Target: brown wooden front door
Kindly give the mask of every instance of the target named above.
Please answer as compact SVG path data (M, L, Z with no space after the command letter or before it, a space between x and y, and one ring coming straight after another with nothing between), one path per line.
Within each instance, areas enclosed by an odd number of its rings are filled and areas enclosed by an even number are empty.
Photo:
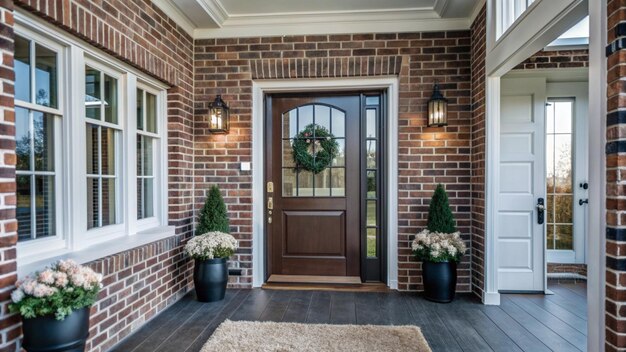
M266 179L273 184L273 189L267 189L266 201L274 204L266 204L266 216L268 232L268 273L283 275L352 276L360 276L360 194L359 157L360 139L359 135L360 95L328 96L274 96L268 97L266 107L268 114L266 130ZM306 127L316 130L324 129L331 134L324 138L336 141L338 151L330 164L322 170L310 171L296 164L293 157L293 142L302 137ZM307 140L310 144L310 153L314 154L320 146L318 136L309 136Z

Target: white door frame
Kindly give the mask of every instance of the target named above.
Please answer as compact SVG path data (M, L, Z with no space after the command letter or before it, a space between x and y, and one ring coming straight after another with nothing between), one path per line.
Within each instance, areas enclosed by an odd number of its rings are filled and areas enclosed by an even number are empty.
M266 255L265 240L264 198L265 168L264 150L265 142L265 113L264 100L265 94L287 92L310 92L364 90L378 89L387 91L387 132L387 188L388 201L387 208L387 274L388 286L392 289L397 289L398 285L398 188L398 120L399 84L398 77L328 79L294 79L272 80L253 80L252 95L252 166L253 190L252 188L253 205L252 210L253 216L252 253L253 275L252 287L259 287L263 286L265 275L265 259Z
M519 25L513 31L536 31L536 35L512 35L507 50L494 51L494 33L496 16L494 12L496 0L489 0L487 23L488 45L486 79L486 226L485 261L485 289L483 300L484 304L500 304L500 296L497 290L497 270L494 225L495 213L498 208L496 193L499 188L497 164L499 157L500 77L525 58L529 57L554 39L554 35L549 34L555 27L552 22L557 22L559 34L564 21L573 24L580 19L580 5L559 14L556 21L533 21L531 14L526 16L526 25ZM587 250L588 258L588 294L587 298L588 328L588 351L603 351L605 338L604 310L605 296L605 244L606 240L605 227L605 157L589 159L589 210L588 233L598 234L589 237ZM604 46L607 42L607 0L588 0L588 13L590 17L589 74L589 155L604 155L606 120L606 61ZM547 4L560 2L545 0L535 0Z

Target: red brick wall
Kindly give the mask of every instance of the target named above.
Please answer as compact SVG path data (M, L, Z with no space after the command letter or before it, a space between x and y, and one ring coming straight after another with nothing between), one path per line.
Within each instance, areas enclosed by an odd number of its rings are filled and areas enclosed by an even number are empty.
M396 62L393 57L401 56L399 116L399 208L399 289L404 290L422 290L420 265L412 258L409 246L414 234L425 227L428 203L437 182L446 186L459 228L466 241L470 240L471 174L470 31L452 32L327 35L197 40L195 49L196 145L196 208L202 205L204 191L211 184L218 184L224 191L225 198L228 203L233 231L242 241L243 251L237 258L245 269L238 285L248 287L251 281L251 232L252 180L250 174L238 172L240 162L251 161L251 89L254 71L258 73L257 67L274 59L281 63L290 58L289 76L322 77L376 75L386 68L384 62ZM231 105L232 127L229 135L209 135L205 121L209 103L218 93ZM445 128L426 128L426 103L430 97L435 79L439 82L444 94L449 100L449 126ZM470 291L469 254L460 265L458 290ZM278 64L281 73L270 76L279 77L286 76Z
M579 274L586 277L587 275L587 264L572 264L552 263L548 263L547 272L550 273L572 273Z
M17 225L15 210L16 201L15 190L15 165L16 161L15 150L15 121L13 95L14 97L13 48L13 2L2 0L0 4L0 83L0 220L0 351L16 351L16 343L20 334L19 317L8 314L8 306L9 296L17 279L16 268L16 257Z
M191 266L183 253L181 243L185 236L175 236L98 260L88 264L95 270L103 274L104 287L97 302L91 310L90 329L90 337L86 351L106 351L177 300L191 288L190 271Z
M485 216L485 134L486 130L485 119L485 96L486 82L485 71L486 49L486 7L483 8L471 26L471 37L472 43L471 47L472 91L472 103L471 147L472 177L471 181L472 193L472 207L471 216L472 224L471 228L472 234L471 263L472 273L472 292L482 298L485 289L484 280Z
M193 62L193 42L190 36L180 28L149 0L128 1L92 1L76 0L54 1L16 0L15 4L101 49L115 57L171 85L167 95L168 143L169 172L168 183L169 213L170 224L176 227L178 235L95 261L88 264L104 274L105 286L93 310L88 351L104 351L138 328L147 320L162 310L190 289L191 262L182 254L182 241L191 234L193 227ZM2 305L2 321L0 327L4 344L9 346L7 350L15 351L14 343L8 341L19 336L19 325L13 329L18 317L6 315L7 288L12 286L15 274L14 248L15 222L9 220L2 223L7 239L0 242L7 249L2 251L3 264L0 270L0 289ZM4 139L4 135L14 140L12 114L7 111L0 123L0 148L8 150L0 161L0 173L4 172L4 162L8 163L7 172L12 173L14 141ZM6 211L8 220L14 217L14 182L0 183L0 193L7 192L9 196L0 195L0 211ZM13 72L5 70L12 65L10 51L0 67L0 79L12 78ZM0 49L12 48L6 44L4 37L13 37L9 27L0 29ZM5 99L5 93L12 94L12 86L5 83L0 98L0 105L13 104L12 99ZM12 5L11 1L0 1L0 4ZM11 12L2 11L3 16L10 16Z
M579 50L574 50L540 51L535 54L518 65L513 69L546 69L569 68L589 67L588 53L588 49L581 49Z
M605 304L606 346L607 351L626 350L626 210L624 206L626 199L626 154L624 154L626 143L624 135L626 107L624 79L626 75L623 69L626 58L626 51L619 50L607 57L607 128L606 137L607 141L606 150L606 223L607 227L606 238L606 300ZM607 12L608 43L613 42L616 38L615 26L619 23L626 22L626 5L623 1L609 0Z

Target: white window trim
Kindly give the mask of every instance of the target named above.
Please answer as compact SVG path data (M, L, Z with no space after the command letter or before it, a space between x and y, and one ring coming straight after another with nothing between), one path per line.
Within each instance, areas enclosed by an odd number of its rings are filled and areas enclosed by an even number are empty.
M154 208L152 217L141 219L137 219L137 198L136 196L128 203L130 204L129 215L132 219L136 219L134 227L130 232L143 231L156 226L160 226L160 221L163 217L163 214L159 214L160 210L159 204L167 204L166 193L162 191L168 187L166 183L167 177L160 171L167 170L167 162L161 156L167 156L167 137L161 133L167 128L167 123L163 117L166 116L166 93L145 82L141 81L136 83L136 89L133 90L132 95L128 93L128 99L133 101L134 112L136 109L136 93L138 89L156 96L157 102L157 133L153 133L142 131L138 131L136 127L136 120L133 120L134 123L129 123L127 135L136 147L136 139L138 134L144 135L154 138L155 144L153 149L154 185L153 204ZM137 194L137 153L133 153L129 158L129 165L135 165L129 173L131 177L128 186L129 194Z
M58 60L59 109L37 108L38 110L63 116L60 131L65 138L58 138L57 160L61 160L62 168L56 171L61 184L57 191L58 210L64 210L57 223L62 227L54 246L48 238L37 241L18 243L18 272L20 276L41 268L54 260L62 258L73 258L80 262L86 262L119 252L174 235L174 228L168 225L167 178L167 92L168 86L131 66L120 61L27 12L17 9L15 13L15 30L17 34L35 38L39 44L59 49L62 54ZM120 146L121 166L118 172L121 198L120 224L108 226L87 231L86 159L85 130L87 122L83 98L85 86L84 77L85 65L101 70L118 80L119 107L117 128L122 129ZM158 107L158 141L155 150L155 217L140 221L136 220L136 194L130 186L136 182L136 164L130 164L136 157L136 144L128 143L130 138L136 139L136 103L135 96L138 86L156 95Z
M530 9L535 4L534 0L496 0L496 6L497 10L496 19L497 23L496 40L497 41L507 33L511 27L515 26L518 19L522 17L526 11Z
M65 105L65 69L63 64L65 61L66 51L64 47L32 30L16 26L15 30L15 34L25 38L56 52L57 54L57 108L49 107L15 99L15 107L46 113L54 115L55 132L54 137L55 142L64 140L63 126L67 119ZM17 248L19 252L26 252L33 255L39 255L51 250L60 250L67 246L67 242L63 235L65 232L64 223L64 209L62 205L65 201L64 194L65 194L63 181L65 176L64 169L65 158L63 158L63 148L56 147L54 152L55 196L55 220L56 224L55 235L48 237L25 242L18 242ZM35 90L34 79L34 72L36 63L31 52L31 100Z
M105 64L92 58L85 52L83 58L84 63L74 70L83 81L82 85L77 87L73 95L76 112L73 116L74 123L82 124L83 133L76 135L71 138L78 142L76 148L77 158L73 160L72 171L78 181L74 183L80 190L84 191L83 206L76 207L73 211L79 218L76 228L85 230L81 234L73 237L74 243L77 248L82 248L114 239L125 235L124 230L128 221L126 214L128 201L128 192L125 185L125 175L128 171L128 154L132 153L133 146L129 145L123 141L126 132L125 128L129 120L125 106L127 88L124 83L126 75ZM115 138L115 155L116 201L116 224L87 229L87 171L86 160L87 156L85 131L88 123L117 130L118 134ZM103 74L116 79L118 83L117 92L118 109L117 107L118 124L114 124L99 120L90 119L86 117L86 110L83 98L86 94L84 80L86 66L98 70ZM74 199L74 204L82 204L78 199ZM101 99L104 99L104 88L101 93ZM102 117L105 111L101 111Z

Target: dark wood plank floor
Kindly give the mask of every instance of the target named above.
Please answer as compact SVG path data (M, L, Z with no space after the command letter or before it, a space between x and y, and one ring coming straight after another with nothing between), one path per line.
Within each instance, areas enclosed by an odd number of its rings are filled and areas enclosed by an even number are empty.
M144 327L130 336L117 346L113 351L134 352L198 351L224 319L237 320L298 322L307 323L405 325L420 326L433 351L499 351L508 352L531 351L586 351L586 286L585 282L551 281L548 287L556 294L548 295L509 294L502 296L502 306L483 306L474 296L462 294L451 304L438 304L427 301L415 294L405 293L303 291L251 290L229 290L224 301L213 303L200 303L194 300L194 293L190 294L156 317Z

